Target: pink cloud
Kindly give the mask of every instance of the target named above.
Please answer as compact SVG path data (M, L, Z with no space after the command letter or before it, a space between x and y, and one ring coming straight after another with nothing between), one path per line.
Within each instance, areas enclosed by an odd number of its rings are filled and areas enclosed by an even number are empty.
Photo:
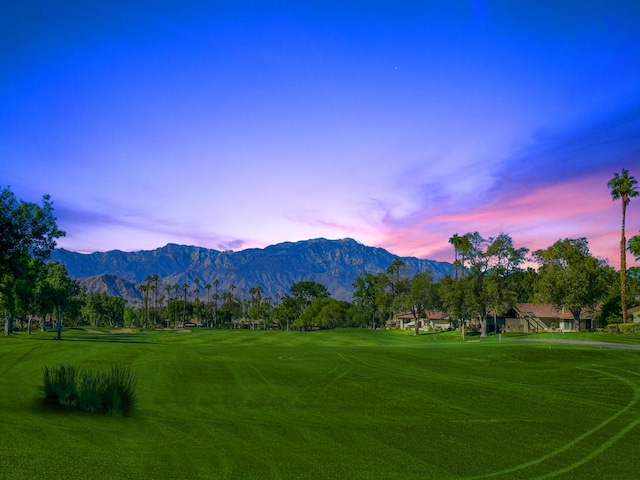
M619 268L620 217L620 202L613 202L605 180L600 176L574 179L569 181L524 192L510 192L508 187L498 193L495 199L464 211L447 215L432 214L425 208L419 215L415 215L413 224L405 222L402 229L385 231L378 243L396 254L416 256L444 261L453 261L453 251L447 240L455 233L461 234L471 231L477 231L485 237L495 236L501 232L511 235L517 247L525 246L533 251L540 248L546 248L560 238L587 237L593 255L607 260L610 265ZM627 237L637 234L640 223L640 216L632 201L627 214Z

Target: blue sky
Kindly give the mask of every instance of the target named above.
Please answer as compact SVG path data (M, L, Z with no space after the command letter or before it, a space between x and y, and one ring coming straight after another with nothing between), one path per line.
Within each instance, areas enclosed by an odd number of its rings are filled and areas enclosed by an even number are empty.
M560 238L587 236L593 253L618 264L620 204L612 201L606 183L624 167L640 179L640 4L632 1L582 2L456 0L447 2L157 2L23 2L0 6L0 186L10 185L19 197L36 201L44 192L53 196L60 227L69 233L58 245L79 252L152 249L170 242L233 250L318 237L351 238L404 255L451 261L450 236L476 230L486 237L508 232L517 244L542 249ZM629 206L627 224L630 235L640 229L640 203Z

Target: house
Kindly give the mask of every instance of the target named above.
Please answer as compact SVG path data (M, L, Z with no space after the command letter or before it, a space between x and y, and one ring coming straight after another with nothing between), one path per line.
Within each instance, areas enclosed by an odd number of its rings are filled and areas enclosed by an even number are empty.
M414 316L412 312L400 312L394 317L395 323L395 327L402 330L413 330L415 327L415 320ZM426 325L423 319L425 314L421 314L419 320L420 324L419 329L421 330L425 330Z
M627 310L628 318L634 323L640 323L640 306L636 306Z
M448 316L445 312L435 311L424 311L426 312L421 312L419 320L420 324L419 328L421 331L436 330L447 330L451 328L450 320ZM389 328L396 328L404 330L413 330L415 327L415 318L412 312L400 312L392 319L386 322L385 325Z
M185 328L190 327L195 327L199 328L202 327L202 322L194 317L184 324L184 326Z
M426 318L430 328L434 330L450 330L452 327L450 319L446 312L437 311L426 311Z
M592 330L597 328L597 311L587 310L583 311L578 322L574 319L573 314L567 310L557 309L554 305L548 304L518 303L511 309L507 313L504 317L502 327L499 331L511 332L552 331L571 331ZM500 327L500 321L497 326Z

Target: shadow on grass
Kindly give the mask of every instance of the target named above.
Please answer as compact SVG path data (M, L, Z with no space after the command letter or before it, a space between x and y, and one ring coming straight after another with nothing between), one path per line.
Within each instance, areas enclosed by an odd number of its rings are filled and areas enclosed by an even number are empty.
M144 334L99 334L65 335L63 334L60 340L66 342L91 342L114 343L146 344L157 343ZM55 336L51 337L40 337L36 340L57 340Z
M89 413L81 410L64 406L55 400L46 398L43 386L37 386L38 396L31 401L29 409L34 413L43 414L49 414L53 413L57 414L76 415L85 415Z
M75 407L63 406L56 401L51 399L44 398L44 392L42 391L42 387L39 387L40 395L32 400L27 408L31 413L41 415L64 415L70 417L103 418L114 419L126 419L135 417L136 410L134 407L133 411L125 415L110 415L103 412L91 412Z

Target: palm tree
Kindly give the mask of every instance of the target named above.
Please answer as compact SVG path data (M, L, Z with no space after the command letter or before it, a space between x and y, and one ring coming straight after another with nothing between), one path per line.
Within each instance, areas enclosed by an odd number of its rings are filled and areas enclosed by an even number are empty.
M171 313L171 304L172 306L171 297L171 293L174 287L173 286L169 284L165 284L165 288L167 295L167 323L166 327L169 328L170 326L172 314Z
M459 268L458 254L460 243L460 236L456 233L449 239L449 243L453 245L454 247L454 263L453 263L455 271L455 278L458 278L458 266Z
M214 327L216 326L217 322L218 301L219 297L218 293L218 289L220 282L218 279L215 279L213 283L215 287L215 291L214 298L215 302L214 309Z
M204 288L207 290L207 302L205 311L207 311L207 320L208 327L211 327L211 318L209 314L210 314L210 291L212 287L211 283L207 283Z
M230 290L231 295L227 298L229 298L229 309L231 308L231 304L232 300L235 300L234 295L234 293L237 287L235 284L231 284L229 288Z
M621 240L620 246L621 254L620 268L621 282L621 299L623 323L627 322L626 285L626 245L625 230L626 208L629 203L631 198L638 196L638 192L635 186L637 182L633 176L629 176L628 170L622 169L621 176L614 172L614 178L608 182L608 186L611 190L612 199L615 200L621 199L622 203L622 217Z
M195 305L196 309L195 315L197 320L199 321L199 295L200 289L199 287L200 281L197 277L194 281L195 287L194 292L196 295Z
M154 313L153 317L154 325L157 324L158 308L158 286L159 278L157 274L152 277L152 281L154 282L152 289L154 293Z
M159 304L159 308L158 315L159 316L162 318L162 311L165 298L168 298L163 295L161 295L158 300ZM163 319L159 321L163 326L164 328L165 324L164 319ZM167 302L167 311L168 309L168 300Z
M180 285L176 283L176 284L173 285L173 289L175 292L175 302L176 300L174 315L174 329L176 329L178 325L178 321L179 313L178 309L179 307L179 297Z
M462 272L463 277L465 273L465 260L470 251L472 247L469 235L468 233L462 236L455 234L449 239L449 243L454 246L454 250L455 258L454 262L455 274L455 278L458 278L458 269L460 268ZM460 254L460 258L458 258L458 254Z
M148 326L149 314L148 310L149 308L149 293L151 285L152 277L148 275L145 279L146 283L142 284L137 288L143 292L144 318L144 324L143 328L146 328Z
M183 311L182 326L183 328L186 321L187 297L188 284L184 283L182 286L184 297Z

